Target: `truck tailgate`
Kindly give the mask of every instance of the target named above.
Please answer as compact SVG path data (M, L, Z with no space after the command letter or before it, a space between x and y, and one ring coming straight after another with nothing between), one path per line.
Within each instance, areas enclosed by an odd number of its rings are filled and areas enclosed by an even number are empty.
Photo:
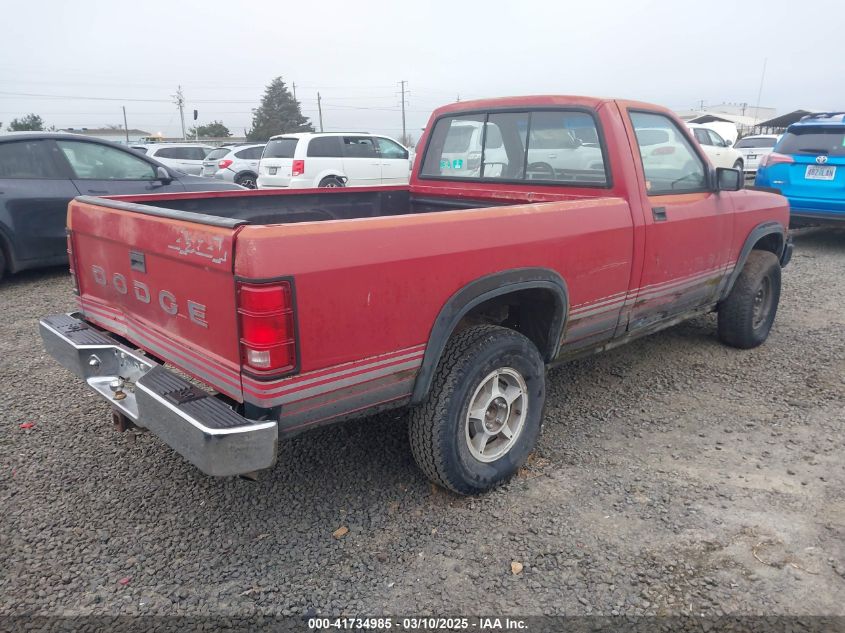
M238 223L221 220L214 225L152 215L136 205L104 199L77 199L70 204L68 219L71 260L77 278L79 308L86 319L124 337L139 347L196 377L236 400L242 400L235 281L233 274L233 247Z

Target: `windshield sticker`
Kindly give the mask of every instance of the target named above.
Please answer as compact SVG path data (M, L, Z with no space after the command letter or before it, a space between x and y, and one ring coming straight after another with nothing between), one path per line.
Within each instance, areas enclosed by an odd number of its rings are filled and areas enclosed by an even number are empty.
M456 159L452 161L452 168L455 169L463 169L463 160L461 159Z

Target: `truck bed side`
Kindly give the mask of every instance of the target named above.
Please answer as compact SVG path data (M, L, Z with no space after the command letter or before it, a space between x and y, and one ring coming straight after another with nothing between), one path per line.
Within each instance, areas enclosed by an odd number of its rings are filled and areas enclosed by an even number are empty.
M552 202L340 222L326 222L273 226L244 226L237 236L235 276L247 280L286 277L295 279L299 345L302 362L299 375L271 381L260 381L244 376L244 399L265 407L283 404L282 423L288 430L330 418L376 402L408 399L437 315L450 298L470 282L499 271L540 267L566 279L568 304L584 304L627 291L631 270L633 240L631 210L622 198L595 198L587 200Z

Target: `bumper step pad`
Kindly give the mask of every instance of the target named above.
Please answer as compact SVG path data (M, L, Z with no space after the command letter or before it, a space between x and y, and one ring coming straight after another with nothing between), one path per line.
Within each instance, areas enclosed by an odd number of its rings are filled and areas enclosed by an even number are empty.
M204 426L216 429L229 429L245 425L245 419L236 413L222 402L178 376L160 366L156 366L144 375L139 384L162 397L168 402L193 418L201 420Z

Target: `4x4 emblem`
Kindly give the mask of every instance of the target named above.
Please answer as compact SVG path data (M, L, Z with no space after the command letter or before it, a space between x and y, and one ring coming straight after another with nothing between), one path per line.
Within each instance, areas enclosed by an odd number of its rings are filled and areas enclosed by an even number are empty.
M824 155L821 155L816 157L816 162L819 164L824 164L828 161L828 157Z

